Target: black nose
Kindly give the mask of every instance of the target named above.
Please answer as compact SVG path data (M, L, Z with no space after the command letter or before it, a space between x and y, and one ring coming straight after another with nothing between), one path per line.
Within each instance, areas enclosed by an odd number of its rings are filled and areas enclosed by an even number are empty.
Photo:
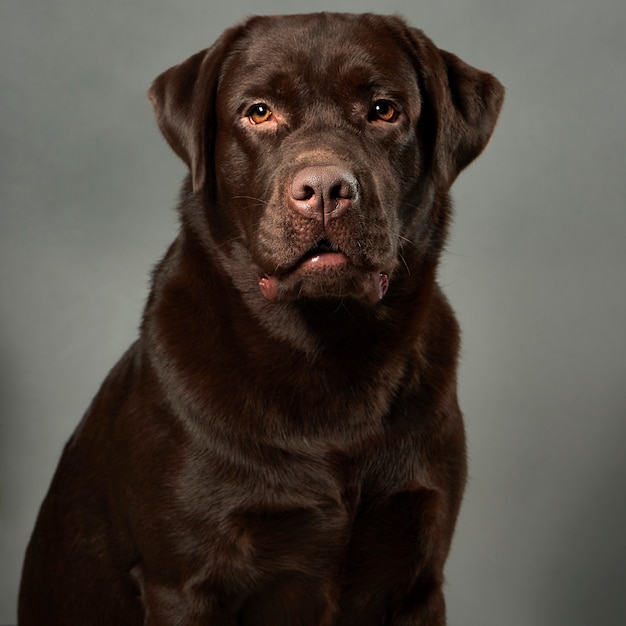
M358 200L358 182L352 173L342 167L330 165L312 166L303 168L296 173L292 181L289 197L290 206L298 212L307 217L323 220L340 216L353 206Z

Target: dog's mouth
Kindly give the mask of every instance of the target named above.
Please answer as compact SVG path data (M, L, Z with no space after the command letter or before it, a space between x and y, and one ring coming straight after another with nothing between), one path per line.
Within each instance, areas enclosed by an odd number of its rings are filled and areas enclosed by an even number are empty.
M387 291L389 283L389 272L382 270L374 271L360 267L352 262L349 256L335 244L323 239L310 249L292 265L286 269L273 273L264 272L259 277L258 284L262 295L271 303L307 297L320 298L352 297L363 298L372 303L380 301Z
M311 249L294 265L293 269L305 270L308 268L315 270L330 267L338 267L346 264L350 264L350 260L346 254L336 245L323 238L316 246Z

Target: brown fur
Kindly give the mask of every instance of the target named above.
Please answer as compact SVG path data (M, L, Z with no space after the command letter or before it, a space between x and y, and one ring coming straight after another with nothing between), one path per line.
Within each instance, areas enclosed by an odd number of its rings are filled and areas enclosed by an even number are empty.
M40 513L26 557L19 603L20 626L201 625L340 626L444 625L443 571L465 483L465 441L456 395L457 323L434 278L450 217L448 189L459 172L482 151L492 133L504 95L498 80L437 48L423 34L394 17L314 14L299 16L254 18L226 32L215 44L158 77L149 92L162 133L191 170L180 199L181 232L156 270L139 338L111 372L67 446Z

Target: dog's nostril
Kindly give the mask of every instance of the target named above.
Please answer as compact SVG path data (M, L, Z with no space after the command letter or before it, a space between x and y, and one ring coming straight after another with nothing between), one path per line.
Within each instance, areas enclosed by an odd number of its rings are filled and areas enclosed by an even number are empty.
M292 196L294 200L303 201L309 200L315 196L315 192L314 188L308 185L303 185L299 186L295 185L292 189Z
M297 172L292 181L290 192L290 204L296 211L309 217L321 218L325 215L336 217L340 216L354 204L358 197L358 183L351 172L339 166L330 165L326 166L314 166L306 167Z
M340 180L330 191L330 198L335 200L340 199L345 199L350 200L354 198L356 190L347 180Z

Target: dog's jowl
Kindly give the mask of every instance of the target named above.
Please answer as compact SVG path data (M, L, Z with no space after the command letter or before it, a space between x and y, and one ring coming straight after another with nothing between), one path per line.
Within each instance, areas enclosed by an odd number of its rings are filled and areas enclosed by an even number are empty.
M471 67L395 17L335 14L253 18L225 32L214 45L158 76L149 93L159 127L171 147L190 167L179 201L180 233L156 268L139 336L109 375L65 449L38 518L25 560L19 604L20 626L335 626L444 626L443 571L462 496L466 474L464 431L456 396L457 323L435 279L450 219L449 188L460 171L479 155L491 136L503 99L503 88L493 76Z

